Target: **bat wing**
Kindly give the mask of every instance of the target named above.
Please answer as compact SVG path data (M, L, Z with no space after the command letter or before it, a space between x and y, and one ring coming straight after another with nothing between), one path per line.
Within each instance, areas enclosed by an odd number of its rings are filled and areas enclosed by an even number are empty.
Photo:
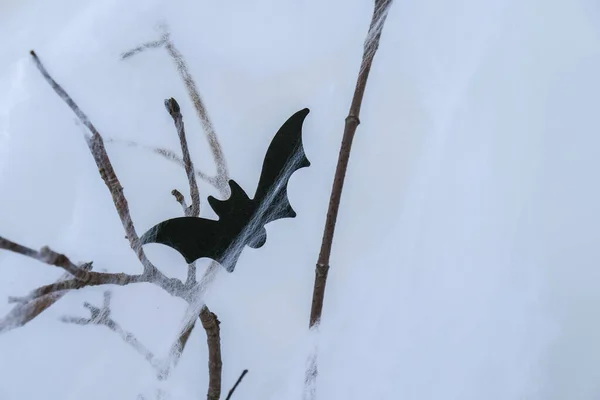
M221 254L228 246L222 244L223 237L220 233L221 229L217 221L202 218L190 217L181 217L164 221L149 229L140 239L142 245L150 243L159 243L171 247L181 254L189 264L201 258L206 257L218 261L222 258L223 254Z
M287 188L289 180L293 173L299 169L310 166L310 163L305 154L302 141L302 125L310 110L306 108L292 115L280 128L273 139L266 153L257 189L253 200L262 215L261 224L264 225L275 220L285 218L294 218L296 214L291 205L287 193Z
M229 271L233 271L244 246L248 245L254 248L260 248L265 242L267 236L263 226L272 221L283 218L293 218L297 215L292 208L287 195L287 185L292 174L299 169L311 165L305 155L302 140L302 125L310 110L306 108L293 114L279 129L267 150L254 199L250 199L240 186L234 181L230 179L231 196L226 200L218 200L209 196L209 203L219 217L218 221L194 217L183 217L166 220L156 225L145 233L141 238L141 244L160 243L176 249L185 259L188 264L204 257L217 261Z

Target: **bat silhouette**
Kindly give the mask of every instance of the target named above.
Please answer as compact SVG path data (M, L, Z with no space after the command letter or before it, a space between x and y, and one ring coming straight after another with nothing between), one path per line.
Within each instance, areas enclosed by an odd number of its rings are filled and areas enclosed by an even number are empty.
M185 259L188 264L202 258L208 258L218 262L229 272L233 272L244 247L259 248L265 244L267 235L264 226L270 222L280 219L296 217L296 213L291 206L287 194L287 185L292 174L298 169L310 166L310 161L306 158L302 142L302 125L310 110L306 108L295 113L283 124L274 137L265 155L262 170L254 198L250 199L243 189L233 180L228 181L232 193L227 200L219 200L209 195L208 202L220 219L214 220L196 217L183 217L166 220L149 229L140 239L142 244L153 243L164 244L178 251Z

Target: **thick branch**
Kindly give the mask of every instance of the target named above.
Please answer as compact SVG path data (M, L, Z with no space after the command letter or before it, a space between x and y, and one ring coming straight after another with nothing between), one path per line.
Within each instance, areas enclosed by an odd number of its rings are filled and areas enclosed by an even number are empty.
M115 274L88 272L76 266L65 256L45 248L38 252L5 240L6 248L19 253L62 268L73 274L75 278L44 286L33 291L27 298L13 299L23 305L44 297L53 296L71 289L110 283L123 285L138 282L155 283L172 294L177 295L191 303L193 293L201 291L207 282L204 278L202 284L195 284L195 265L190 265L188 279L185 284L175 279L168 279L148 260L142 248L129 211L129 206L105 148L103 138L88 118L66 92L49 74L35 53L31 51L35 64L51 87L67 104L92 135L86 139L101 176L109 190L131 246L144 268L142 275ZM159 47L164 45L175 62L202 123L217 165L217 176L214 183L223 191L227 189L228 173L220 145L194 82L181 55L170 40L168 32L165 32L162 40L146 44L124 55L124 58L148 48ZM217 317L204 304L199 316L206 331L209 350L209 360L210 382L208 390L208 399L218 399L221 391L221 358L219 324ZM192 205L186 209L185 215L198 216L200 200L193 164L190 157L181 114L178 105L173 98L164 102L173 119L179 135L183 156L182 162L188 176ZM150 361L155 358L130 334L124 332L116 322L110 318L109 295L107 291L103 308L94 307L87 303L85 305L91 312L91 318L64 318L65 322L81 324L103 324L119 334ZM194 327L195 321L180 335L175 344L177 356L175 365L184 348ZM180 203L185 207L185 201L179 192L173 192ZM210 267L205 278L212 276ZM189 278L193 270L194 282Z
M220 330L219 325L220 323L216 315L213 313L204 305L200 313L200 319L207 335L207 341L209 353L209 359L208 363L209 369L209 385L207 395L207 400L219 400L221 391L221 377L222 365L220 341Z

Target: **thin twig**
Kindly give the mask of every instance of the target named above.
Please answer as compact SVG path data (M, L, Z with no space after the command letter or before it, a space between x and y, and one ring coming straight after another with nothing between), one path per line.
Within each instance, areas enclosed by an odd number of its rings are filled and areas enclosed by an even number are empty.
M171 150L163 148L158 148L145 145L132 141L113 138L106 138L104 143L124 145L128 147L137 148L152 152L161 156L167 160L172 162L184 168L184 163L183 159ZM218 184L219 180L215 177L212 177L197 169L196 168L195 173L197 178L208 183L219 191L224 197L228 192L223 190L223 186Z
M328 272L330 265L330 258L336 222L338 214L342 191L350 155L353 139L357 128L360 122L359 117L362 102L371 66L378 47L383 28L392 0L375 0L374 9L370 26L365 42L361 66L348 115L345 120L345 126L337 165L333 182L320 251L315 271L315 277L309 325L311 329L318 326L321 318ZM306 388L305 397L311 399L315 397L315 381L318 374L317 370L316 351L310 360L306 375Z
M194 165L191 159L187 143L182 114L181 114L179 105L173 97L165 101L165 106L172 117L178 133L186 172L188 179L191 199L193 200L188 210L186 207L185 214L187 216L198 217L200 210L200 200L199 191L194 172Z
M209 370L209 385L207 393L207 400L219 400L221 391L221 380L222 364L220 342L220 330L219 325L220 323L216 315L210 311L205 304L200 311L200 319L207 335L207 341L209 352L209 358L208 362Z
M378 47L384 23L392 0L375 0L374 12L364 48L362 63L350 109L345 121L345 127L330 199L323 236L322 244L317 263L313 299L310 320L311 329L318 322L321 316L325 289L333 239L343 186L353 140L356 130L360 122L359 118L360 110L372 62Z
M240 376L234 385L230 390L226 398L226 400L230 400L232 396L236 389L243 379L244 377L248 372L248 371L246 368L241 374Z
M147 49L157 48L162 46L165 44L164 40L157 40L159 41L154 41L143 44L129 51L124 53L121 55L121 59L125 59L130 57Z
M223 152L212 123L210 119L206 108L197 88L195 81L190 73L186 63L182 55L174 45L170 37L170 33L164 26L163 31L163 39L165 42L165 47L175 63L182 79L184 81L188 94L192 101L202 124L212 152L217 169L217 176L227 179L229 174Z

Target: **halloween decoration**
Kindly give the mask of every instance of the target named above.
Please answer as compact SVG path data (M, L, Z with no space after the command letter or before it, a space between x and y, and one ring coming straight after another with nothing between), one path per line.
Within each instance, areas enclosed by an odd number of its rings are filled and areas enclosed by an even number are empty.
M305 155L302 143L302 125L310 110L306 108L293 114L280 128L273 139L266 153L258 185L253 199L249 198L245 191L233 180L228 180L232 195L226 200L219 200L209 195L208 202L220 219L214 220L196 217L183 217L166 220L149 229L140 239L142 244L159 243L174 248L183 256L187 263L191 263L201 258L208 258L218 262L229 272L233 272L244 247L259 248L265 244L267 235L264 226L270 222L285 218L294 218L296 214L291 205L287 196L287 185L292 174L299 169L311 165Z

